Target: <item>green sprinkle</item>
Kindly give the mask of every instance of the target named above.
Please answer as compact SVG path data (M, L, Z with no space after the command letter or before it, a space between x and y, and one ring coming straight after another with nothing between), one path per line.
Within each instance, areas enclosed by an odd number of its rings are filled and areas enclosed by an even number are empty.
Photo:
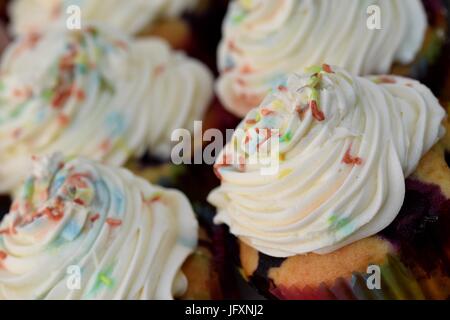
M282 141L280 142L287 142L291 141L292 137L292 133L293 132L290 131L286 132L286 134L282 136L280 140Z
M313 76L308 80L307 85L312 88L316 88L320 81L320 79L316 76L315 75Z
M111 287L113 283L113 280L106 275L102 273L101 272L98 276L99 281L108 287Z
M310 99L315 101L318 102L319 100L319 91L316 89L312 88L311 90Z
M232 21L234 24L238 24L242 22L245 18L245 14L244 13L240 13L238 14L233 17L232 16Z
M41 95L44 100L46 101L50 101L52 99L53 95L53 91L50 89L45 89L42 93Z
M345 227L346 226L350 223L350 219L349 218L345 218L339 219L336 215L332 215L328 220L331 225L336 229L340 229Z
M310 67L305 69L306 73L310 73L315 74L322 72L323 70L321 66L312 66Z

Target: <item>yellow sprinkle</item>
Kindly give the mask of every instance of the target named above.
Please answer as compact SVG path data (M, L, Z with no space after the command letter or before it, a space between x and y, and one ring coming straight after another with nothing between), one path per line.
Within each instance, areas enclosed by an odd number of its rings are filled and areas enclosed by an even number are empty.
M291 174L294 171L291 169L284 169L279 173L278 178L281 179Z
M104 274L100 274L99 276L99 280L104 284L109 287L110 286L112 285L112 280L105 275Z
M284 153L280 153L279 156L279 160L281 161L285 161L286 157Z
M252 6L252 2L254 1L251 0L240 0L241 4L242 7L247 10L251 10Z
M280 100L274 100L272 103L274 108L280 110L278 109L282 109L284 105L282 101Z

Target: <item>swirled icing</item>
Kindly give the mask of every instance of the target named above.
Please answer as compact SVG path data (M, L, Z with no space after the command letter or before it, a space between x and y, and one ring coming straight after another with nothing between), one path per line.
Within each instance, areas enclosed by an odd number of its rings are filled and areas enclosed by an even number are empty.
M222 181L221 186L210 194L209 201L216 206L218 211L215 221L229 225L231 232L251 246L268 255L282 257L311 252L326 253L350 243L374 234L389 225L399 212L404 199L405 177L412 173L421 158L437 141L443 134L444 129L441 125L445 112L429 89L415 80L391 76L381 76L370 78L355 77L340 68L326 66L314 67L305 74L290 76L286 86L281 86L266 97L261 106L250 111L231 140L217 160L216 170ZM263 159L256 163L246 164L252 153L279 159L279 167L275 174L261 174ZM272 152L263 152L274 140L279 142L279 147Z
M106 166L81 157L64 163L58 155L35 160L33 173L27 180L0 226L0 299L171 299L186 291L187 281L180 269L184 261L196 246L198 225L187 198L179 192L154 186L124 169ZM78 285L74 276L80 279Z
M24 34L33 32L42 32L56 24L60 27L64 27L67 19L71 17L73 11L67 12L71 5L77 5L80 9L82 25L88 23L105 23L114 27L128 34L134 34L161 18L177 17L187 10L194 8L198 0L105 0L17 0L12 2L10 9L12 20L12 30L14 34Z
M425 11L420 0L357 0L341 0L337 1L321 0L285 0L275 1L253 0L240 0L231 2L223 28L223 39L220 45L218 55L218 64L221 74L217 87L218 94L225 106L236 115L244 117L251 108L258 106L270 88L279 85L283 75L292 72L302 72L305 67L326 62L335 65L341 66L353 74L363 75L388 73L394 62L406 64L412 61L423 43L427 22ZM370 5L378 5L381 28L372 30L367 27L371 18L366 14Z
M132 156L139 156L148 150L157 157L166 158L170 157L172 130L180 128L192 129L194 120L201 120L212 95L212 75L205 66L181 53L174 52L160 39L144 39L134 40L118 34L113 30L97 26L78 31L52 30L42 36L31 35L18 40L7 49L0 68L0 192L9 191L18 185L28 170L30 156L62 152L65 156L82 155L113 165L121 165Z

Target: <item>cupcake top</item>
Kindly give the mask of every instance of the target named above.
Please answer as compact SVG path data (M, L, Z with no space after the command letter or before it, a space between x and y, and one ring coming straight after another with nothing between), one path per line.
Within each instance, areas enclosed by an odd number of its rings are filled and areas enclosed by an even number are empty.
M158 39L132 40L115 31L101 27L88 27L80 31L52 30L43 36L31 35L18 39L7 50L0 66L0 192L15 188L27 172L30 156L62 151L65 156L81 155L113 165L122 165L130 156L140 156L147 150L160 158L170 157L172 130L180 128L192 129L194 120L201 120L212 95L212 75L205 66L181 53L171 51L165 42Z
M321 0L282 0L278 1L246 0L236 0L231 3L223 27L224 37L219 48L219 59L218 64L221 74L217 87L218 94L225 106L236 115L244 117L251 108L258 106L271 87L280 83L283 74L300 71L311 65L327 62L344 68L353 74L367 75L388 73L394 61L406 64L412 61L422 45L427 24L425 11L420 0L394 0L390 1L348 0L335 1ZM371 30L370 18L367 9L372 5L377 5L380 9L380 29Z
M65 25L67 18L71 15L67 11L71 5L75 5L79 6L81 13L82 24L87 22L106 23L128 34L136 34L147 26L162 18L177 17L187 10L194 8L199 0L129 0L127 1L119 0L16 0L12 2L10 9L12 24L12 32L15 34L22 34L40 32L55 24Z
M219 209L215 221L229 225L231 232L259 251L274 257L284 257L311 252L328 253L345 245L374 234L389 225L399 212L404 199L405 177L412 173L423 155L431 148L444 133L441 123L446 114L430 90L415 80L391 76L365 78L354 76L341 68L324 66L310 68L306 73L292 75L285 86L280 86L267 96L260 106L250 111L218 158L215 168L222 185L211 193L208 200ZM267 162L275 170L268 170Z
M32 175L27 179L13 205L0 226L0 299L170 299L183 294L187 287L187 281L179 268L196 246L198 225L187 198L179 192L154 186L124 169L105 166L90 160L78 158L65 163L58 154L35 160ZM73 277L77 269L80 277L79 285Z

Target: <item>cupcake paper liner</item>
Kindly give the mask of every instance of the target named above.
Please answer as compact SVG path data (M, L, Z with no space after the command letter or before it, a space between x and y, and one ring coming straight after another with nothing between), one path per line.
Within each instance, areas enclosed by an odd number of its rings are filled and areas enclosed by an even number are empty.
M444 196L439 186L427 183L412 178L406 180L406 195L403 207L394 222L378 235L384 241L388 241L393 248L393 252L386 254L383 263L379 264L381 289L369 289L366 282L372 273L358 272L351 272L351 276L338 278L328 285L324 282L317 287L299 287L276 284L268 276L270 268L279 268L285 259L275 258L259 253L258 267L249 278L245 275L239 261L237 261L241 275L251 285L267 298L295 300L401 300L446 299L450 298L450 236L448 232L450 225L450 200ZM240 256L235 254L235 258Z

